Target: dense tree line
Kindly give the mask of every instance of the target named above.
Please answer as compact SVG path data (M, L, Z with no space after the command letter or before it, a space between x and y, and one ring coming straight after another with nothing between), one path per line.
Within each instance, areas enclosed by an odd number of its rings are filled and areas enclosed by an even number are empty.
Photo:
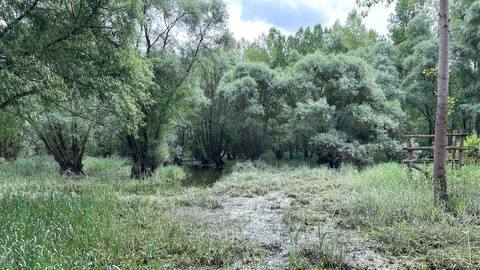
M318 25L302 28L290 35L274 28L254 41L234 40L226 27L227 15L225 4L219 0L90 0L66 1L8 0L0 7L0 17L4 23L0 25L0 154L9 160L21 153L48 153L54 156L63 172L82 174L83 156L117 154L129 157L132 163L132 177L146 178L165 162L181 163L185 159L192 159L222 167L227 159L257 159L269 152L278 159L306 159L333 167L346 163L362 166L376 161L401 159L404 133L433 133L435 129L435 112L437 89L438 39L435 0L400 0L395 3L395 11L390 20L390 37L384 37L365 27L361 12L351 11L345 23L337 22L330 27ZM480 129L479 63L480 59L480 1L462 0L451 4L452 24L449 111L449 129L470 131Z

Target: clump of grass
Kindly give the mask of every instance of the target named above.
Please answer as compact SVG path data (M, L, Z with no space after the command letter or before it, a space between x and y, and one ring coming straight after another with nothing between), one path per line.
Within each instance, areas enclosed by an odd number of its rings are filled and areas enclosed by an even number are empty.
M106 158L86 157L84 161L84 171L88 177L96 178L100 180L122 180L129 179L130 175L129 161L116 156L112 157Z
M20 177L35 177L48 175L54 172L58 172L59 168L58 164L54 161L52 157L48 156L35 156L26 158L22 157L10 162L4 162L0 163L0 178L7 179L5 178Z
M203 208L210 209L214 210L223 208L223 206L219 199L214 196L210 196L205 190L196 188L191 188L186 192L182 195L175 197L174 204L176 206L192 207L195 206Z
M298 233L294 233L292 236L292 241L293 245L288 255L289 257L289 269L325 269L323 268L332 269L351 269L351 266L347 262L345 248L336 238L330 237L324 232L318 229L317 234L317 238L315 242L303 245L299 245L298 240Z
M224 177L218 182L213 185L213 190L216 195L221 195L225 194L231 196L247 196L264 195L272 191L279 190L285 183L286 179L281 172L272 170L254 169L244 170L235 171ZM268 178L268 182L264 180Z

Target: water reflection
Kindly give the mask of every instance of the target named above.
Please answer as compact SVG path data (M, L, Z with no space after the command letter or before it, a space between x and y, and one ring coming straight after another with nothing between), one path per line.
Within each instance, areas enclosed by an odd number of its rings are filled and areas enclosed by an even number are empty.
M189 186L212 186L216 182L224 175L226 174L226 169L218 169L215 167L210 166L192 165L185 165L181 167L183 167L187 174L186 178L184 181L184 185Z

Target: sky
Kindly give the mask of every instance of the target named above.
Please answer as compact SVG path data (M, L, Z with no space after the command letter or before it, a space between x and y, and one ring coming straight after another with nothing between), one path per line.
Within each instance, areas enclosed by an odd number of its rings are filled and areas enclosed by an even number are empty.
M229 14L229 28L237 39L243 38L252 41L262 33L267 33L271 27L275 27L287 34L296 32L301 27L312 26L319 23L323 26L331 26L337 19L344 23L349 12L356 8L355 0L225 0ZM380 4L369 10L368 16L363 20L367 28L372 28L382 35L387 36L388 32L387 26L389 16L395 10L393 5L387 6Z

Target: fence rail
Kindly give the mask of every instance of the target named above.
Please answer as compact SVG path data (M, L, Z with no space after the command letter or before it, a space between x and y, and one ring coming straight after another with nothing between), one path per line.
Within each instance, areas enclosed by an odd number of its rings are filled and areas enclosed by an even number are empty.
M407 164L409 171L409 175L411 175L414 169L415 169L424 173L429 174L416 164L429 164L435 161L431 158L415 158L414 151L425 151L434 150L434 146L414 146L414 138L425 138L434 139L436 135L432 134L413 134L411 135L406 135L406 146L403 150L407 151L407 159L402 160L402 163ZM465 151L469 148L464 147L464 140L470 134L464 133L458 133L454 130L453 133L447 135L451 144L446 146L445 151L451 151L452 153L451 157L447 158L447 162L451 162L453 164L463 165L463 151Z

